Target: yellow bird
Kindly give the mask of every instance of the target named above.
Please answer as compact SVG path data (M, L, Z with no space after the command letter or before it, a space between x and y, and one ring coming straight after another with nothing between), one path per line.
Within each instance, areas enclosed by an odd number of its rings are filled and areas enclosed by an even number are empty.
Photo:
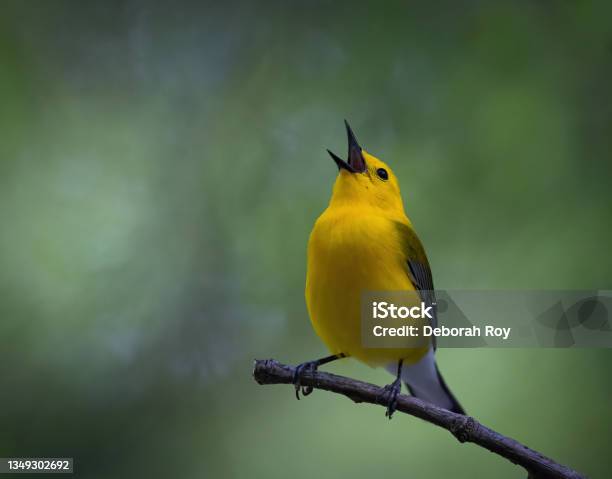
M305 295L311 322L316 332L333 355L318 360L302 363L296 369L294 380L298 400L300 389L300 377L304 372L316 370L319 366L344 357L353 357L373 367L385 367L396 376L396 380L385 388L388 406L386 415L391 419L403 379L412 395L463 415L463 409L448 388L439 372L434 358L435 344L405 349L373 349L363 347L361 333L361 297L365 291L416 291L427 304L435 304L432 275L424 249L405 213L397 178L386 164L361 148L347 122L345 121L348 139L348 162L328 150L339 170L329 205L314 225L308 245L308 265ZM301 387L302 393L307 396L313 389Z

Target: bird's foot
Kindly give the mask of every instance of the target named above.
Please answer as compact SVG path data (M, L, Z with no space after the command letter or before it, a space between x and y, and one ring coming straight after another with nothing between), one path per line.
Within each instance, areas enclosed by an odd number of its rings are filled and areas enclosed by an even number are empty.
M304 397L308 395L313 392L313 386L302 386L300 381L302 376L304 372L309 371L311 375L317 370L319 365L319 361L308 361L298 365L295 369L294 377L293 378L293 382L295 389L296 398L300 401L300 390Z
M383 389L383 394L385 398L385 402L387 403L387 410L385 416L391 419L393 414L396 410L397 402L397 398L401 391L401 379L397 378L392 384L386 385Z

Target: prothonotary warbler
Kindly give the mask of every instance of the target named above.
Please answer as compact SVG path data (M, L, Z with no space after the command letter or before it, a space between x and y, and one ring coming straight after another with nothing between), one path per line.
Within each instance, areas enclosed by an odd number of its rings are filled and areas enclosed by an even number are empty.
M386 164L361 148L347 122L345 121L348 139L348 161L343 160L328 150L339 170L328 207L316 221L309 240L307 274L305 295L311 322L317 333L333 355L318 360L305 362L297 367L294 379L296 394L299 398L301 375L339 358L353 357L373 367L385 367L396 376L396 380L385 388L385 400L388 405L386 415L390 418L394 412L403 379L412 395L463 415L464 411L444 381L434 359L435 345L432 341L423 346L403 349L367 348L362 344L361 319L361 295L367 291L411 291L420 294L430 303L435 301L432 275L425 251L404 210L397 178ZM302 388L302 394L309 394L313 388Z

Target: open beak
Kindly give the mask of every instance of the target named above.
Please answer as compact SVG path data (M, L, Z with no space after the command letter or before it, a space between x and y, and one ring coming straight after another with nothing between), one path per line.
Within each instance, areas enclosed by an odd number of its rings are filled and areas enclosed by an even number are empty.
M335 154L329 150L327 150L330 155L337 165L339 169L344 169L352 173L361 173L366 171L366 165L362 154L362 150L348 122L345 119L345 123L348 140L348 161L344 161Z

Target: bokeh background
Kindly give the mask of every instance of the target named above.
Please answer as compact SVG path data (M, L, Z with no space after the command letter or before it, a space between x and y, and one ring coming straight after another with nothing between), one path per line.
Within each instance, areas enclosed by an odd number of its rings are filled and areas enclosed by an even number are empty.
M74 456L78 477L366 478L383 474L390 477L519 477L523 471L474 445L459 445L447 432L402 414L387 422L382 408L355 405L341 397L319 392L297 403L289 386L258 387L251 378L252 359L272 357L292 364L327 354L310 327L303 297L306 245L310 227L326 205L337 170L324 150L346 151L343 119L348 118L364 147L390 164L401 180L406 208L428 250L438 288L610 288L612 284L611 236L612 66L612 4L568 1L366 2L149 2L3 1L0 22L0 456ZM595 478L609 476L612 433L612 352L605 350L446 350L438 353L447 380L470 413L488 425ZM385 385L391 378L384 372L347 361L329 366L332 371Z

